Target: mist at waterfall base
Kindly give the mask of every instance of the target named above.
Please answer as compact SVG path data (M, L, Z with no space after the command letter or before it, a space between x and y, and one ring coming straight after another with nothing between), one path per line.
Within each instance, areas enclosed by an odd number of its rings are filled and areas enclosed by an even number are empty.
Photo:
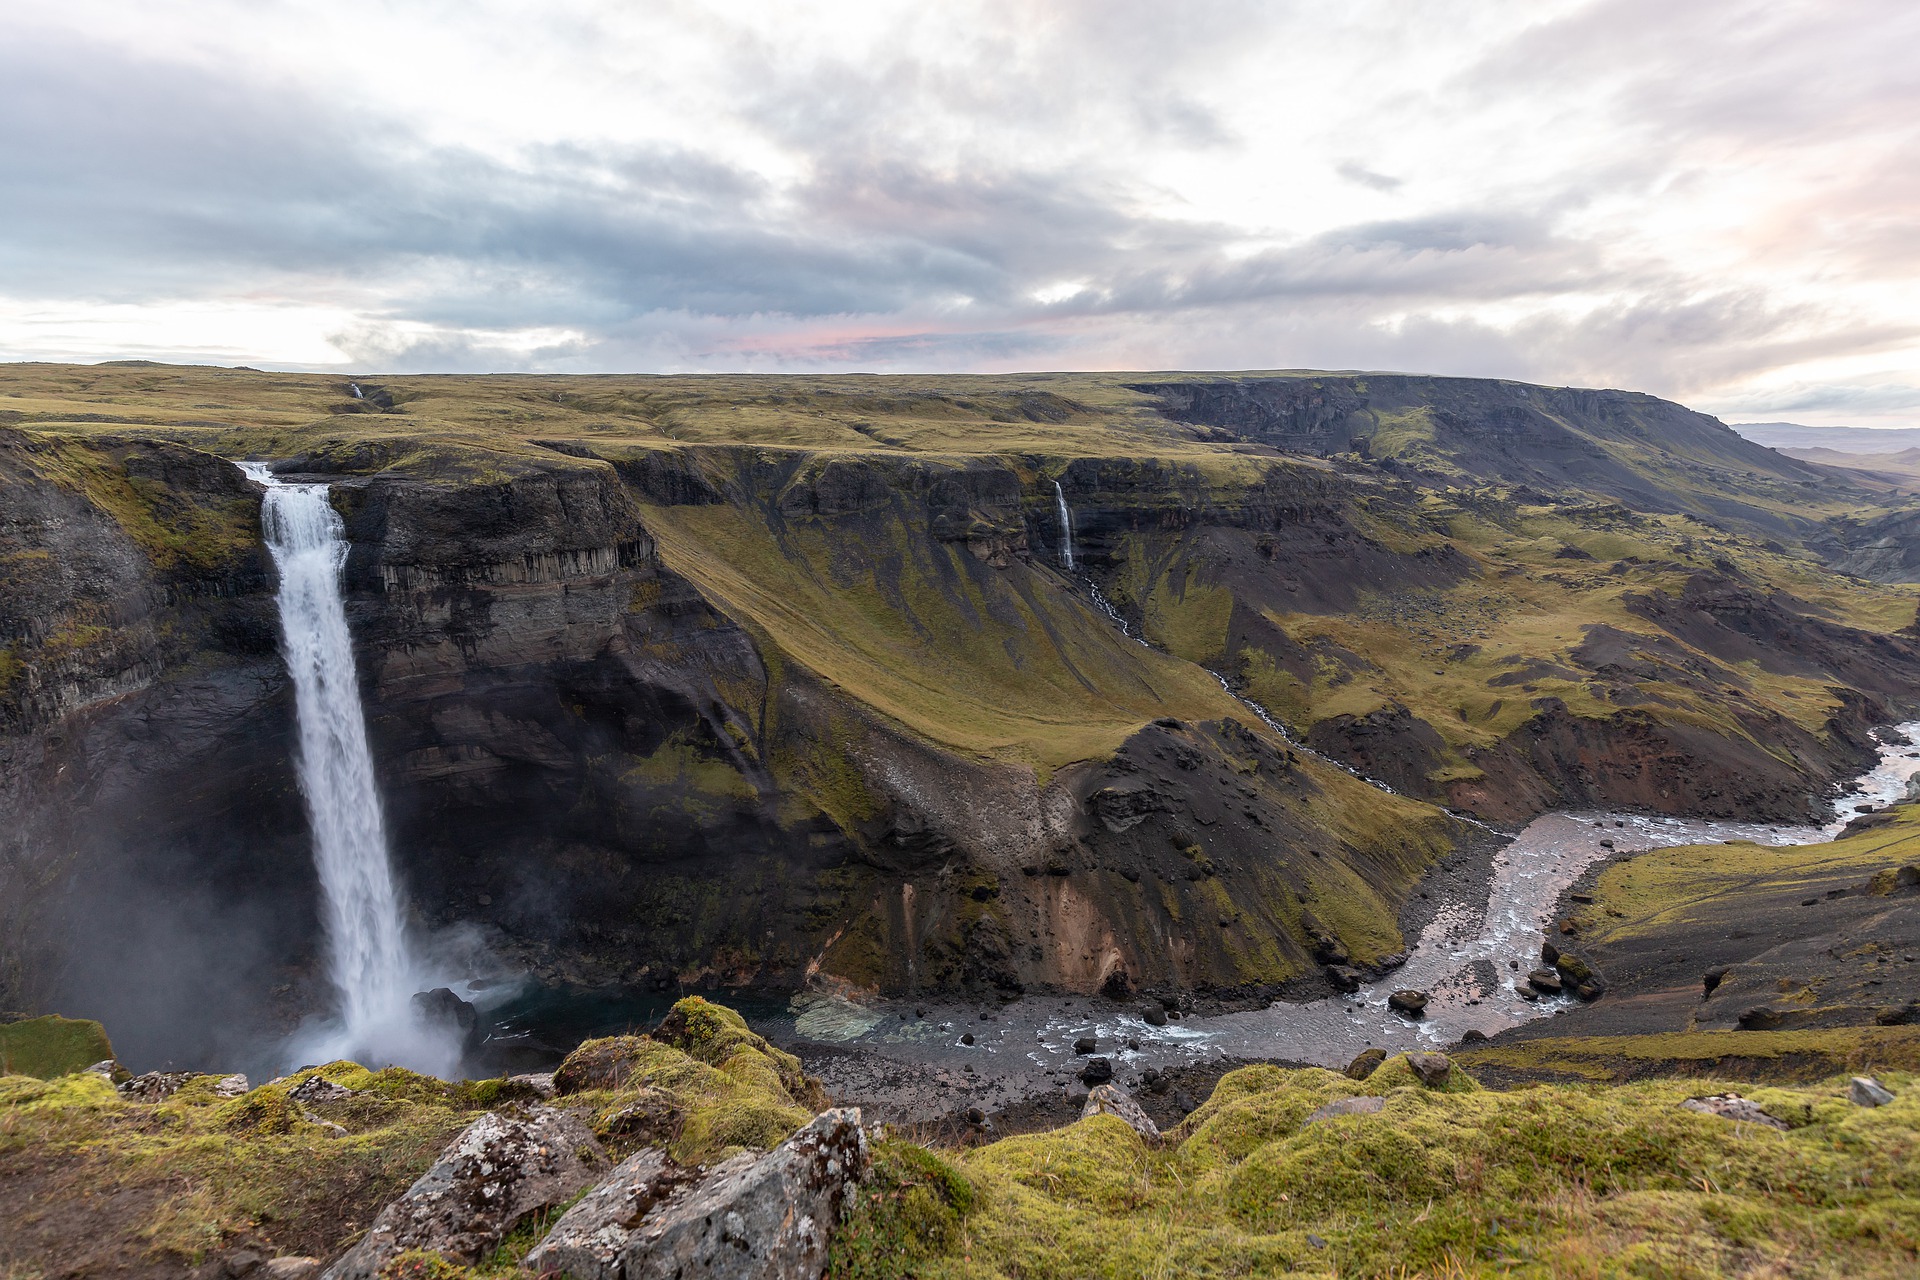
M294 687L298 731L297 770L311 831L327 966L336 1004L332 1012L309 1018L285 1043L289 1065L350 1058L372 1067L395 1064L442 1077L457 1075L466 1044L458 1025L424 1016L413 1000L414 993L448 984L445 974L471 968L480 945L477 932L453 930L429 937L409 929L402 892L393 869L367 734L341 586L347 548L342 521L329 502L326 485L284 483L261 463L241 463L248 476L265 487L261 522L279 578L277 598L285 664Z

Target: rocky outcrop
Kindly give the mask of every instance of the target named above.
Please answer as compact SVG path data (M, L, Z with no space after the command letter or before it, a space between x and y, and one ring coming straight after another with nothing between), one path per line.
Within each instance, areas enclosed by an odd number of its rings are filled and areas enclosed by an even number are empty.
M389 1261L407 1250L431 1251L459 1264L477 1263L530 1213L563 1202L596 1179L607 1163L591 1133L571 1113L547 1107L532 1107L519 1114L487 1113L462 1132L402 1197L383 1209L363 1239L324 1271L324 1280L375 1280Z
M858 1110L829 1110L769 1154L743 1153L700 1173L675 1169L654 1150L639 1152L564 1215L521 1264L531 1274L562 1273L580 1280L816 1280L826 1269L828 1239L868 1166L869 1153Z

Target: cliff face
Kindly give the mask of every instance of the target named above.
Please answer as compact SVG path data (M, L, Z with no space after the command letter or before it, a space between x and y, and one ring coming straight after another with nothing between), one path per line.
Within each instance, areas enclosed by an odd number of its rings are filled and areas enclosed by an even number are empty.
M1316 391L1252 389L1170 406L1203 426L1118 415L1050 391L880 398L860 385L819 400L860 447L773 446L642 394L539 390L511 403L528 426L479 436L415 424L427 393L381 387L391 410L298 427L24 430L0 437L0 526L7 576L0 696L10 854L41 888L17 917L65 956L58 987L147 1057L202 1053L208 1026L315 1007L313 884L256 490L215 453L276 455L283 471L328 477L349 533L348 607L397 861L423 925L469 925L550 982L796 986L811 979L889 990L1313 989L1328 961L1376 962L1403 948L1399 913L1419 881L1467 832L1436 803L1515 820L1558 804L1623 804L1669 812L1790 818L1866 753L1865 728L1913 701L1916 651L1873 619L1912 617L1912 601L1845 585L1704 516L1569 492L1550 499L1506 478L1464 487L1327 447L1330 458L1275 453L1369 413L1376 457L1404 427L1402 455L1436 468L1477 426L1457 394L1386 413L1382 390L1333 379ZM1221 687L1216 672L1323 752L1394 784L1392 796L1281 740ZM1783 473L1737 490L1757 525ZM1066 574L1055 486L1069 505L1076 570Z

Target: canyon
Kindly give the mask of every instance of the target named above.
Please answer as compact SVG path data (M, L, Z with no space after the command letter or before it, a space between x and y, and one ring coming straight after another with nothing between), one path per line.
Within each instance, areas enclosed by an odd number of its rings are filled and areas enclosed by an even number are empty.
M0 751L6 816L6 1005L101 1017L127 1059L152 1066L226 1062L326 1005L321 917L257 487L233 463L253 459L284 480L326 481L348 545L343 584L375 770L413 927L485 965L556 989L957 998L1162 994L1237 1008L1327 995L1332 965L1378 976L1407 952L1433 905L1421 892L1489 856L1500 834L1552 809L1607 808L1698 819L1804 824L1876 754L1873 732L1920 705L1908 500L1747 442L1710 418L1634 393L1374 374L369 379L133 365L8 367L0 378Z

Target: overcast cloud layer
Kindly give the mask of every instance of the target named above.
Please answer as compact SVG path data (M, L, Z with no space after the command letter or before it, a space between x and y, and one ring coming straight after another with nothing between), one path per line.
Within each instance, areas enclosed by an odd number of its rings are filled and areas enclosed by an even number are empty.
M1389 368L1649 389L1733 417L1896 425L1920 420L1920 12L1910 0L1352 0L1338 5L1247 0L943 0L942 4L539 0L13 0L0 46L0 358L149 358L380 371L1003 370L1047 368Z

